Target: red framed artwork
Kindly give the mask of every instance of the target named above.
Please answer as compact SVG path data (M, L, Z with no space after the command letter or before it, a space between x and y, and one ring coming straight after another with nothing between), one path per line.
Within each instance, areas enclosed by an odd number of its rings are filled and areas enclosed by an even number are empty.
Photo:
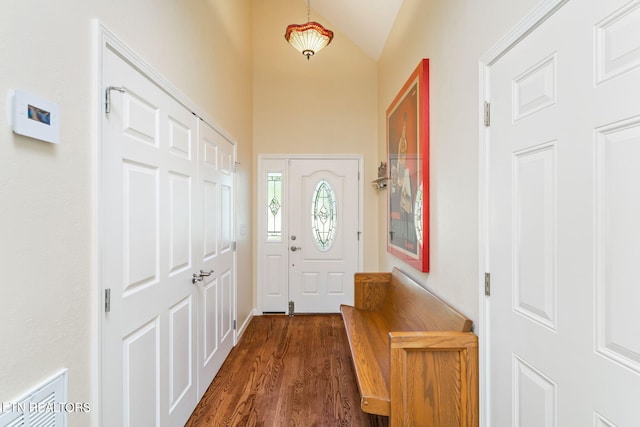
M388 190L388 222L387 251L422 272L429 272L429 60L423 58L386 111L388 167L390 172Z

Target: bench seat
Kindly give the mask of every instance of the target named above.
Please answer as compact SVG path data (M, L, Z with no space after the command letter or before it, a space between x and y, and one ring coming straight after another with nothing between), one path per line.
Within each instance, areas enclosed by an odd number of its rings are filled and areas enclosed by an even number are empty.
M383 316L377 312L360 310L350 306L342 306L341 310L349 343L361 399L361 407L364 412L386 416L390 416L390 393L389 376L390 368L388 334L386 324Z

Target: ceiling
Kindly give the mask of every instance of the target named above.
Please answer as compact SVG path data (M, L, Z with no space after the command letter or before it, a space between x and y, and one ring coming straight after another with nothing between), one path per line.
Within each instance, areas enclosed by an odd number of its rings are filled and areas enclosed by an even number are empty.
M373 59L378 60L403 0L312 0L311 5L311 20L319 20L318 16L314 17L314 13L318 13L323 20L322 24L345 35Z

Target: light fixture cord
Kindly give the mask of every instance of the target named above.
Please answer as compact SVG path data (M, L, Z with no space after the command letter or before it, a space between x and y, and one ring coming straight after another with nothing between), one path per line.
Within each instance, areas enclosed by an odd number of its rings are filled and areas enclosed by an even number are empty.
M310 0L308 0L307 15L307 22L310 22Z

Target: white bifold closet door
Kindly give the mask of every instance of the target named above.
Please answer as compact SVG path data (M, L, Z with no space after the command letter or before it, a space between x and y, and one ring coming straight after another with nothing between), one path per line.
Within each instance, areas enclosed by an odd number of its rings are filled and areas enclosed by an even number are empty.
M104 115L101 149L100 214L100 277L103 296L109 293L110 307L103 310L101 352L102 424L106 426L183 426L232 347L234 340L234 298L235 286L233 238L233 182L234 146L141 72L107 47L104 53L104 84L120 88L110 91L110 111Z

